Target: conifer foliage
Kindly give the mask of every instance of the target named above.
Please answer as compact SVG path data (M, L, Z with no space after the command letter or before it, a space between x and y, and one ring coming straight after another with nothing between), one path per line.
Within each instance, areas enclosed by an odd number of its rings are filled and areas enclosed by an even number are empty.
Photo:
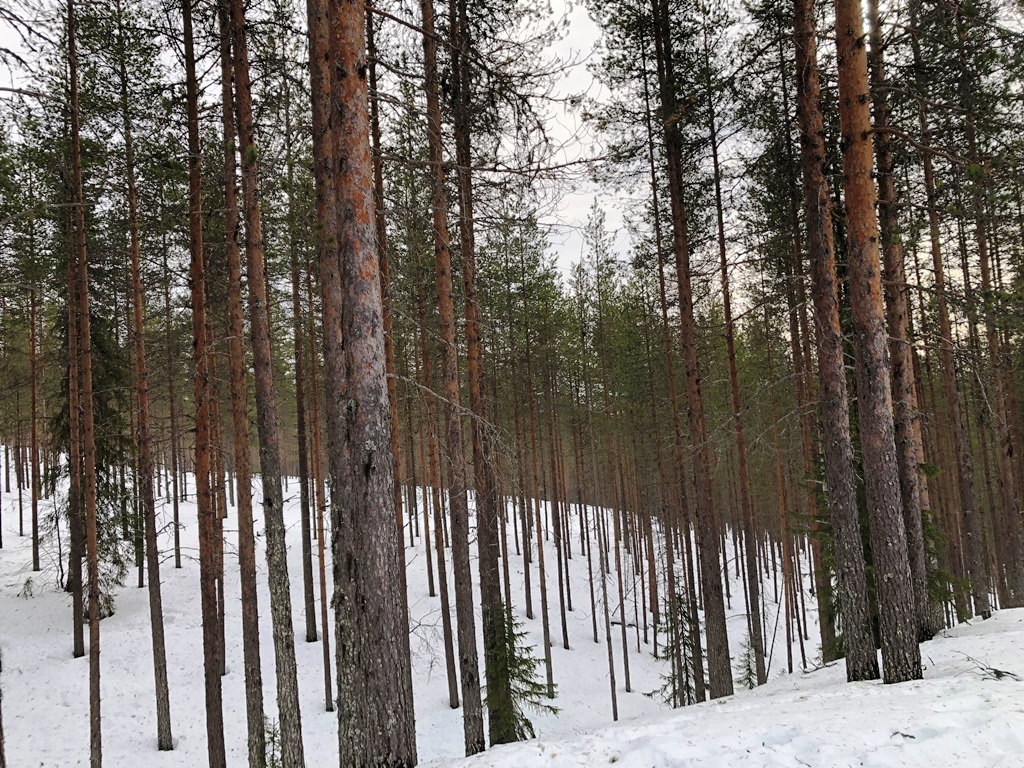
M416 766L422 655L442 679L468 755L536 735L579 682L573 654L595 651L609 720L645 695L673 708L737 694L779 675L841 660L849 681L905 682L922 677L922 646L946 628L1024 605L1024 344L1024 127L1021 5L1010 0L700 0L587 0L578 7L535 0L306 0L182 0L176 7L147 0L0 1L0 563L20 600L65 589L67 647L88 697L89 765L101 768L106 745L144 721L111 725L108 701L138 693L101 687L110 633L120 648L118 602L133 585L147 590L153 750L178 750L183 714L173 678L184 578L201 660L207 764L223 768L237 751L225 699L236 670L244 677L247 766ZM27 702L7 694L12 669L0 668L0 768L34 747L17 742ZM336 716L337 749L320 755L323 712ZM639 672L654 659L663 671L655 691ZM438 628L419 626L410 606L426 605ZM591 30L594 48L581 51L576 33ZM294 641L299 603L305 644Z

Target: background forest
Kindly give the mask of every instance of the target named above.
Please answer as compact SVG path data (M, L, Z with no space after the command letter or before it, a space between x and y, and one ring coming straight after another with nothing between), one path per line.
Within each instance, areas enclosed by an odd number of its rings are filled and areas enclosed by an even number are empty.
M534 1L352 2L92 0L20 5L0 0L0 62L9 75L0 90L0 544L19 592L67 591L67 640L74 657L90 656L91 765L101 765L100 638L125 589L147 587L160 750L173 748L160 571L199 567L208 763L226 765L221 680L234 650L224 628L240 621L249 766L326 764L304 749L296 644L322 643L324 707L338 710L341 765L414 765L417 760L408 606L423 579L440 607L448 700L461 710L466 755L535 735L531 718L554 712L556 689L575 685L553 662L552 647L569 647L574 598L607 651L612 713L633 654L665 663L660 698L675 708L766 683L778 635L788 671L842 660L848 680L908 681L922 677L921 643L960 623L1024 604L1022 344L1024 224L1024 5L1008 0L839 0L584 1L600 36L592 52L574 46L571 8ZM585 221L566 219L563 200L585 188L594 199ZM567 93L565 77L584 68L600 87ZM584 244L578 256L557 255L569 229ZM263 697L276 692L277 721L268 729Z

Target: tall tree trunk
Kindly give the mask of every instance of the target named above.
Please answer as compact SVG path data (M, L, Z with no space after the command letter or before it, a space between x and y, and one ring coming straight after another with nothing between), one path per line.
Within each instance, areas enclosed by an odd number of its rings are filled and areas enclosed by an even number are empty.
M164 297L166 361L168 380L168 401L170 434L169 445L171 468L171 495L175 569L182 569L181 557L179 511L179 494L180 456L178 449L178 414L174 364L177 358L171 327L172 314L171 310L170 287L171 277L168 265L167 253L168 249L166 240L162 244L162 258Z
M138 404L138 491L145 531L146 564L149 583L149 602L157 719L157 746L160 751L173 750L160 575L160 554L158 545L153 477L155 472L151 437L148 369L145 346L144 311L137 205L137 186L133 129L129 108L127 69L125 59L127 52L123 36L121 2L117 0L120 46L119 67L120 101L123 123L130 249L133 314L133 330L136 364L136 393Z
M684 474L684 460L681 418L678 402L668 309L665 273L666 250L663 241L657 176L655 166L654 135L648 78L644 75L645 120L648 143L648 159L651 182L654 229L657 254L659 301L661 313L661 333L672 419L676 465L673 473L678 493L676 502L666 504L662 516L662 533L665 547L667 602L669 616L668 643L673 655L671 661L674 669L682 669L682 655L683 642L676 583L676 560L674 544L676 526L674 522L676 503L683 509L678 520L686 520L686 492ZM695 687L698 700L704 700L704 683L702 655L699 649L699 633L691 621L690 626L694 649ZM680 706L680 701L673 686L673 706ZM686 576L690 578L690 569L686 567ZM687 589L688 596L692 598L692 589ZM646 74L646 57L642 67ZM689 564L684 556L684 567ZM696 615L695 606L691 615Z
M212 505L210 478L210 393L206 360L207 350L206 305L204 270L201 171L201 152L198 110L198 88L196 74L191 0L182 0L183 15L189 160L189 226L193 353L193 377L195 410L195 451L194 468L199 525L200 587L201 595L208 758L210 768L224 768L226 761L224 741L221 678L222 664L217 612L216 573L216 522Z
M562 498L556 437L557 433L554 394L554 385L549 365L548 367L545 388L548 416L548 435L550 468L552 484L548 497L554 531L554 542L556 553L556 563L563 648L569 650L569 645L566 606L564 547L561 505ZM495 589L500 590L498 582L497 563L495 559L494 568Z
M737 454L742 522L747 543L747 595L749 607L749 631L750 647L754 655L757 684L762 686L766 681L764 639L761 633L761 619L759 577L754 560L753 535L753 517L747 456L737 369L733 320L731 305L729 271L724 221L716 119L713 94L709 82L708 97L710 140L713 163L717 234L724 314L733 424ZM706 59L710 59L706 29L704 41Z
M218 368L218 356L215 352L207 356L211 404L210 409L211 431L211 480L215 527L215 555L217 610L217 629L222 676L227 674L225 629L226 601L224 590L224 519L227 515L226 508L226 496L224 486L223 453L221 440L220 389L221 379ZM216 350L219 345L216 327L212 320L212 313L208 313L208 349ZM210 261L210 252L206 251L207 267L206 274L208 294L212 292L215 280Z
M322 467L321 435L319 409L318 364L316 349L316 337L312 315L313 299L312 279L309 261L307 256L307 305L311 308L308 327L310 372L313 435L312 439L313 461L313 476L315 489L319 587L320 599L320 625L324 676L325 710L332 713L335 709L330 658L330 641L325 554L325 531L324 518L326 510L326 495Z
M963 20L964 8L957 2L954 12L959 50L964 64L960 85L961 107L964 111L968 156L973 167L978 169L970 181L971 211L980 269L986 343L991 371L997 441L997 467L1003 515L1008 522L1007 535L1011 556L1007 564L1008 607L1024 606L1024 565L1021 561L1023 533L1017 497L1013 441L1001 342L993 307L996 285L993 280L985 208L984 179L990 172L987 161L981 157L978 144L974 100L976 84L966 50L966 33ZM985 567L983 542L973 542L975 532L968 529L971 547L972 590L976 596L985 592L985 601L990 587L989 573Z
M304 758L288 571L283 505L279 415L274 383L259 185L258 152L255 137L245 20L243 0L230 0L229 5L237 128L241 161L242 192L245 227L245 253L247 264L248 304L253 360L262 497L266 535L266 550L276 670L278 708L280 721L282 760L283 768L302 768Z
M500 585L498 528L499 512L498 479L493 459L491 439L488 429L483 383L483 373L481 316L476 289L476 257L470 114L472 79L469 44L470 33L466 0L451 0L452 88L459 209L459 237L464 291L468 389L470 399L477 541L479 554L479 571L488 729L491 744L509 743L516 739L514 708L510 679L510 649Z
M40 480L39 471L38 426L38 390L37 329L37 292L34 287L30 290L29 311L29 340L30 394L30 457L32 540L32 548L33 572L40 572L39 503Z
M16 475L16 482L18 494L19 536L24 538L24 524L23 491L25 487L24 474L24 455L22 439L22 432L23 426L22 421L20 399L20 386L15 392L17 434L15 439ZM77 260L74 266L77 275Z
M800 189L796 174L797 162L793 155L792 126L790 103L790 86L784 42L781 38L778 44L783 113L785 129L783 146L787 170L788 209L792 240L792 257L784 266L786 288L785 292L789 317L791 355L793 361L796 399L799 415L801 451L805 478L813 477L816 465L812 440L813 430L813 411L810 405L813 399L812 368L803 271L803 241L800 224ZM824 661L832 660L836 651L836 637L831 576L831 569L822 561L820 541L816 490L808 481L804 497L806 505L805 518L810 521L810 526L814 567L814 590L818 608L819 630Z
M536 541L536 549L540 594L542 630L546 684L549 698L554 698L554 686L552 661L545 561L545 554L543 544L543 525L540 503L541 491L537 456L536 421L536 411L533 387L532 351L530 327L527 320L524 324L525 333L526 373L525 380L530 432L530 461L529 465L531 481L530 492L530 500L524 500L524 506L528 509L532 502ZM528 313L528 301L524 287L524 318ZM523 276L523 285L526 285L525 266Z
M329 99L335 122L328 127L332 155L326 170L347 169L336 177L333 232L338 235L334 247L321 250L321 289L323 293L325 380L332 500L332 520L340 754L344 766L389 765L411 767L417 763L405 573L399 529L394 516L394 479L378 259L375 238L365 47L365 4L360 0L338 3L310 0L311 18L332 19L334 33L328 61L332 87L328 92L319 80L313 80L313 100Z
M461 416L458 362L445 187L433 1L422 0L424 59L425 69L429 151L432 180L432 204L434 232L435 275L438 295L439 333L445 406L446 446L449 463L449 494L453 564L465 745L467 755L475 754L485 748L470 564L468 529L468 502Z
M956 377L953 340L942 256L933 162L929 147L929 125L925 106L922 102L919 106L919 123L923 140L922 162L928 212L930 241L933 264L936 300L939 316L939 327L944 389L947 403L948 432L952 439L957 469L957 483L959 488L960 514L967 539L968 555L967 559L975 612L986 619L991 612L987 590L988 576L976 499L971 461L971 444L962 411L959 386ZM923 65L917 34L911 34L911 40L915 72L920 72ZM918 0L911 4L911 26L913 30Z
M324 265L332 263L338 246L334 175L334 137L331 132L333 59L332 44L333 0L307 0L307 21L309 41L309 64L312 97L311 102L313 164L317 229L317 254L322 279ZM321 598L321 623L325 685L325 709L330 712L335 710L331 673L327 607L324 526L326 499L321 461L321 447L319 407L320 392L315 380L317 371L315 349L312 353L311 370L314 381L313 385L314 465L317 482L319 575ZM334 342L340 342L340 326L327 328L328 314L325 304L322 328L325 349L328 343L329 333L337 333ZM340 303L334 307L331 321L340 325ZM312 308L311 276L307 285ZM337 275L338 266L334 264L332 274ZM341 380L334 380L335 386L342 386ZM315 342L314 334L310 333L312 347ZM335 299L340 302L340 294L335 292Z
M898 219L899 212L889 125L889 112L883 38L878 0L868 0L871 29L870 62L878 187L878 207L882 249L886 306L886 324L889 337L895 434L900 487L915 605L918 641L929 640L932 636L928 599L926 557L923 533L921 497L918 464L920 449L918 441L917 406L911 344L908 331L909 307L903 248Z
M934 345L929 328L928 316L925 310L925 292L918 289L917 304L922 351L920 356L912 350L911 360L915 370L916 397L921 413L932 414L928 419L919 418L915 421L919 451L918 465L942 466L938 448L937 424L941 419L935 389L931 363L931 351ZM934 525L942 527L943 509L955 492L943 492L951 479L948 472L936 476L934 472L929 474L924 484L919 486L922 509L930 515ZM943 601L929 599L929 629L933 636L945 628ZM928 552L928 567L934 571L943 566L948 556L948 548L942 548L941 554L933 550ZM914 249L913 260L915 284L921 286L920 260L918 251ZM911 338L916 338L912 311L908 312L909 332ZM927 391L924 385L927 381Z
M767 374L769 390L771 427L779 526L778 535L779 547L781 551L781 567L783 586L783 605L779 607L778 615L785 615L785 630L787 670L789 674L793 674L792 629L793 603L792 598L792 572L791 554L792 540L788 520L789 516L783 463L779 445L777 404L774 367L772 361L770 327L766 304L764 322L765 337L768 341L765 346L767 362Z
M375 32L371 9L367 9L367 45L370 104L371 147L373 152L375 224L379 258L385 345L385 358L389 403L391 415L391 442L394 459L395 504L396 524L401 530L403 522L401 451L399 445L397 387L390 280L390 261L387 244L386 214L383 181L383 171L377 86Z
M863 39L863 22L860 0L836 0L836 17L840 115L847 222L848 266L856 358L859 427L877 598L879 607L884 681L889 684L922 677L913 588L900 490L893 419L889 361L881 283L878 228L874 210L877 194L872 176L873 160L867 60Z
M285 82L285 98L286 168L288 192L287 216L290 263L293 343L295 374L296 425L298 458L298 476L300 492L300 533L301 537L305 632L305 642L317 642L316 610L313 584L310 487L307 417L304 326L301 297L301 273L298 252L299 246L296 224L297 211L294 202L295 192L293 142L291 118L291 94L290 81Z
M424 515L423 522L423 536L428 587L428 596L438 596L434 576L432 539L430 533L432 502L435 510L439 505L432 497L435 487L435 433L432 424L433 417L429 398L431 390L430 381L429 353L426 337L427 330L423 280L423 269L418 257L416 267L416 292L417 324L419 331L419 347L421 354L413 350L415 379L417 383L421 382L426 392L415 400L421 414L419 419L421 437L419 444L420 464L423 468L424 480L422 487ZM442 616L445 622L450 622L450 613L448 609L447 575L444 564L443 552L439 547L437 551L440 561L438 569L438 581L442 582L441 596ZM445 640L446 666L449 647L446 628ZM452 674L449 669L449 685L452 685Z
M3 723L2 703L3 695L2 684L0 684L0 768L7 768L5 741ZM0 654L0 675L3 671L3 665L2 654Z
M601 584L601 599L604 617L605 635L605 643L607 649L610 693L613 721L618 721L618 708L614 656L614 648L612 638L612 626L607 582L608 570L607 526L604 521L606 509L596 506L593 509L594 521L596 528L597 544L599 551L599 572ZM591 451L593 475L597 476L597 468L596 451ZM592 424L591 426L591 438L593 442Z
M689 235L682 174L682 156L674 91L674 77L668 3L664 0L654 0L658 65L661 90L662 114L666 116L664 133L673 227L673 242L679 291L679 315L681 342L687 385L690 438L694 453L694 469L696 493L694 503L707 641L709 691L712 699L733 694L732 670L729 651L721 573L720 543L712 493L710 460L699 363L690 269Z
M430 358L423 286L421 280L417 286L417 316L422 363L422 385L426 395L423 399L427 437L427 461L428 479L424 487L426 504L432 507L434 523L434 541L430 540L429 525L425 523L425 549L429 560L432 545L436 553L437 563L437 573L442 623L442 636L450 707L454 709L459 706L460 698L451 622L451 613L443 531L443 492L438 458L435 416L431 402L432 392L432 368ZM423 276L427 273L419 267L416 271ZM432 582L429 589L432 597L434 592ZM426 491L429 486L429 498Z
M824 131L821 110L820 74L817 63L817 37L814 0L795 0L794 29L805 215L807 223L818 359L820 411L829 506L835 551L839 606L843 619L847 677L851 681L877 679L879 674L869 611L866 574L854 478L854 459L850 429L842 334L840 325L831 200L825 170Z
M230 26L227 3L222 1L219 6L222 107L224 142L225 211L228 323L228 348L235 474L238 491L237 509L243 657L245 683L248 768L262 768L266 762L265 725L262 668L260 655L258 599L252 492L248 395L244 345L244 315L241 280L238 207L236 185L237 174L233 106Z
M80 138L78 68L76 39L77 23L74 0L67 1L68 62L69 66L70 100L69 104L75 241L79 310L82 419L82 432L84 460L85 538L88 569L89 665L90 731L90 768L102 768L100 665L100 599L97 508L97 480L95 458L95 433L93 399L92 352L90 325L90 305L85 224L85 208Z
M72 593L73 635L73 658L80 658L85 655L84 634L84 584L82 568L85 545L85 525L81 484L82 475L80 397L80 359L79 350L80 340L78 271L77 267L78 253L77 248L69 251L67 268L68 274L68 363L69 419L69 529L70 540L68 590ZM69 241L75 225L75 218L72 214L69 218ZM5 461L5 469L9 462Z
M3 536L2 532L3 528L3 498L2 494L3 492L2 483L0 483L0 549L3 549ZM9 455L7 455L7 447L4 443L5 454L4 461L4 467L5 473L9 477L9 471L8 467L9 459ZM0 441L4 440L0 437Z

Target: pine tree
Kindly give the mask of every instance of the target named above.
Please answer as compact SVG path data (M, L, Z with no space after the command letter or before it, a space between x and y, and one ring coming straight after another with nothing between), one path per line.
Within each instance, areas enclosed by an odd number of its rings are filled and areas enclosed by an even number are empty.
M879 674L868 610L868 592L855 486L853 449L851 437L839 303L831 198L825 174L825 154L819 71L817 61L817 34L813 1L798 0L794 17L798 104L804 189L804 210L807 222L818 358L820 405L828 502L838 579L838 602L843 622L847 677L850 681L876 679Z
M70 99L71 157L74 210L75 254L76 267L73 273L77 284L78 300L78 320L81 331L79 355L82 385L82 447L84 458L85 539L88 570L90 740L90 766L98 768L102 765L102 747L100 681L100 584L97 512L97 485L92 364L92 343L90 320L88 262L86 243L84 200L80 137L76 40L77 35L75 6L73 0L67 0L68 61L69 65Z
M714 510L709 461L708 439L698 353L691 278L690 249L687 213L684 207L681 146L678 128L671 117L678 111L668 4L661 0L653 0L662 115L672 214L673 241L680 306L679 317L685 374L691 444L693 448L696 495L694 505L706 622L708 658L708 678L711 698L731 695L733 691L720 563L718 521Z
M889 364L884 321L879 258L879 234L874 210L877 194L872 174L873 160L866 50L861 39L863 26L860 0L836 0L836 15L840 113L843 138L844 189L848 224L847 251L856 358L859 427L867 499L875 588L878 597L884 681L890 683L920 678L922 674L914 609L914 603L896 455Z
M441 129L441 118L433 0L421 0L428 129L432 188L431 203L433 217L435 273L438 302L440 352L444 399L445 445L448 460L447 469L451 523L452 552L465 744L466 754L472 755L485 749L470 563L468 520L468 498L460 401L459 371L455 324L450 243L447 220L447 203Z
M320 274L322 291L328 456L331 475L332 550L334 567L339 731L339 746L344 764L355 766L387 764L406 766L416 765L406 593L399 531L394 523L394 485L381 312L381 297L374 227L372 169L366 80L361 75L365 66L365 6L359 1L323 8L311 1L310 17L335 19L336 34L330 42L330 91L323 81L313 80L313 100L327 99L339 121L328 126L326 137L333 160L351 171L337 179L333 208L324 214L335 218L336 245L321 250ZM373 677L362 674L365 669L375 669Z
M153 482L155 472L151 432L149 379L144 321L145 310L141 271L141 250L138 223L138 201L133 123L129 109L129 87L126 62L128 54L124 19L119 1L117 5L118 39L120 59L119 75L125 156L126 190L128 203L133 317L132 327L135 345L136 396L138 404L139 490L145 534L146 563L149 583L149 602L156 698L158 750L165 751L173 750L163 617L160 567Z
M242 601L243 664L245 678L249 768L259 768L265 761L265 741L262 673L260 655L254 526L251 489L252 485L247 375L245 370L244 335L244 313L241 283L241 264L238 237L239 226L236 181L237 176L232 81L231 40L227 4L221 3L218 9L221 69L221 100L224 147L225 256L228 281L228 324L230 385L234 465L238 490L237 516L239 531L238 553Z
M248 306L253 363L263 509L266 528L266 545L271 603L278 703L280 718L283 763L286 768L301 768L305 762L303 745L287 561L287 551L283 511L280 421L273 369L259 179L258 148L255 135L245 13L242 0L233 0L229 5L232 63L235 85L235 112L240 155L245 229L244 250L247 264Z
M891 137L889 133L890 111L886 94L887 80L882 23L877 0L869 0L868 8L871 22L869 63L873 105L874 146L878 176L878 204L886 306L886 324L889 336L894 424L900 487L914 597L919 640L928 640L933 634L927 597L925 552L921 514L927 506L919 479L918 467L922 462L918 442L917 405L911 343L909 336L909 305L903 247L899 230L899 215Z
M216 574L216 525L210 481L211 451L210 422L211 397L207 359L207 329L204 263L198 90L191 0L182 0L186 81L186 111L188 126L189 173L188 198L193 357L193 381L196 431L194 464L195 492L199 518L200 582L204 660L207 747L210 768L223 768L226 764L224 740L221 676L223 667L217 617Z

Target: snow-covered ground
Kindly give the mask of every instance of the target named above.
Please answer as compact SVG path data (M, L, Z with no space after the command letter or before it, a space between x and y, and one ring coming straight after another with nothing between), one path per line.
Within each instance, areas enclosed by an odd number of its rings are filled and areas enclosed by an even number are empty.
M557 714L534 714L537 741L490 751L469 766L593 765L619 762L629 766L706 765L916 765L933 764L1024 766L1024 687L1013 678L985 679L984 666L1024 675L1024 659L1018 662L1024 637L1024 612L1004 612L982 626L960 628L924 647L927 681L903 686L845 685L841 666L801 674L799 645L792 646L798 674L787 675L783 622L778 622L771 577L763 579L769 642L774 638L769 685L755 692L673 713L650 693L659 687L666 667L629 626L631 693L625 692L619 625L613 627L620 725L612 728L606 645L593 642L587 567L575 534L569 570L574 608L568 617L570 650L561 648L554 548L546 549ZM31 539L17 537L17 497L4 494L4 549L0 551L0 643L4 656L2 684L8 764L56 768L88 764L88 660L71 658L71 598L56 587L56 538L43 542L43 573L31 573ZM156 752L147 593L134 587L134 573L117 598L117 613L101 623L104 758L106 766L155 768L204 764L206 755L195 505L181 504L184 568L174 570L169 529L162 531L164 605L175 752ZM423 540L410 547L405 532L418 745L421 762L437 767L462 764L461 712L448 707L439 599L428 596ZM293 482L286 494L290 568L306 757L311 768L337 763L336 717L324 711L321 647L303 642L297 485ZM227 673L223 680L228 765L245 765L245 723L234 514L226 521ZM537 657L543 656L537 564L531 566L536 619L528 620L523 613L522 558L512 551L512 599ZM267 716L276 716L265 558L259 557L261 636ZM735 667L746 639L743 600L727 538L733 600L727 615ZM813 596L805 594L811 639L804 644L809 668L818 657ZM633 583L626 579L627 626L632 622ZM617 617L616 582L608 580L613 612ZM163 503L158 512L164 525L170 520L170 506Z
M755 691L747 691L729 699L695 706L663 716L636 720L562 740L540 739L524 744L497 747L471 760L438 762L452 768L572 768L613 764L625 768L796 767L831 768L862 766L878 768L953 766L960 768L1020 768L1024 762L1024 609L999 612L988 622L957 627L923 646L925 680L890 686L878 682L847 684L841 663L810 673L777 678Z

